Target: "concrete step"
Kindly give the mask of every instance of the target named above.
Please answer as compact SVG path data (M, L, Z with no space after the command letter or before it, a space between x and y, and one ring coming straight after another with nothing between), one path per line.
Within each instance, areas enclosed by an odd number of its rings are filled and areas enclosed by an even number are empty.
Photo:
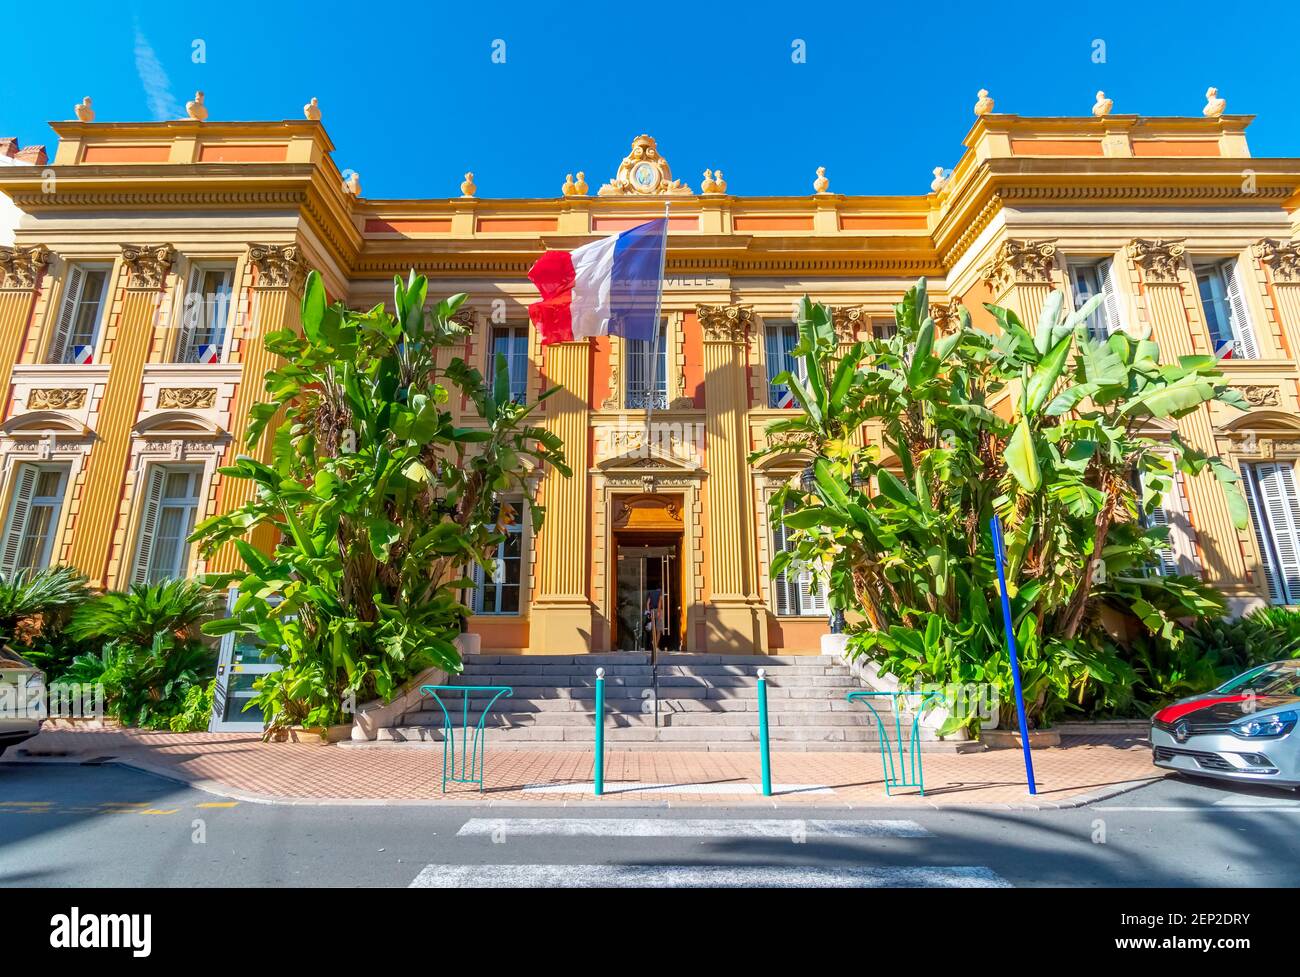
M594 728L596 721L594 713L573 711L513 711L501 713L492 712L483 724L488 729L514 728L530 726ZM693 728L744 727L757 729L758 717L756 712L660 712L657 723L662 727ZM853 712L836 712L812 714L797 712L769 712L769 728L783 727L830 726L874 727L876 721L868 714ZM624 713L607 713L605 719L607 728L655 725L656 718L652 710L646 712ZM444 722L441 713L408 713L402 721L403 725L441 728ZM471 728L478 724L481 714L471 713L467 719Z

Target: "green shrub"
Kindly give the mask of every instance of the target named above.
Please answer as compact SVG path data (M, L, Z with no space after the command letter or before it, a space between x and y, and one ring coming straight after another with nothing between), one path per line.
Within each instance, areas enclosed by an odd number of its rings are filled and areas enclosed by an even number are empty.
M213 679L204 686L191 685L185 695L181 710L172 716L169 721L169 727L174 732L182 732L205 731L208 727L212 712L216 683Z

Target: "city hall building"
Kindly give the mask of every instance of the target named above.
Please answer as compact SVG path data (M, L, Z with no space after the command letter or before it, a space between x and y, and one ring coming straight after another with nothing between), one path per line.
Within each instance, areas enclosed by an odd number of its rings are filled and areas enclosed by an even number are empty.
M218 474L243 447L249 409L263 395L267 331L295 326L305 272L318 269L331 296L363 309L391 298L393 277L414 268L430 276L430 298L469 292L461 356L486 374L501 351L519 399L558 384L541 417L562 439L575 477L541 476L530 484L548 519L536 536L523 518L501 546L499 570L470 597L483 652L552 654L639 648L646 594L663 593L668 613L662 646L689 652L815 653L828 627L824 596L815 578L769 579L768 565L784 542L767 521L767 497L804 468L797 456L748 463L768 424L792 408L790 395L770 380L792 365L792 307L804 293L831 306L840 343L890 332L893 305L920 275L929 278L930 314L944 328L962 303L988 328L985 301L1010 306L1032 324L1050 289L1064 289L1074 304L1104 292L1093 330L1152 330L1166 357L1231 351L1223 369L1252 407L1246 413L1210 404L1178 423L1189 444L1223 455L1241 474L1251 506L1250 528L1234 530L1223 493L1210 474L1182 481L1163 514L1172 527L1166 569L1199 574L1226 593L1234 609L1300 602L1300 505L1295 468L1300 454L1300 159L1251 157L1245 117L1209 105L1203 118L1152 118L1113 114L1041 118L979 113L952 170L938 170L929 193L891 197L839 183L809 160L808 184L787 196L753 196L711 171L698 183L670 170L672 147L638 135L623 159L589 160L587 173L555 175L555 197L501 200L467 174L458 197L371 199L341 170L321 121L55 122L58 145L50 160L0 167L0 190L21 213L12 242L0 245L0 573L66 562L106 589L237 565L231 549L202 564L186 538L197 521L245 502L251 486ZM570 249L661 215L671 205L661 344L601 338L542 347L526 311L537 295L525 272L545 249ZM729 148L711 148L725 167Z

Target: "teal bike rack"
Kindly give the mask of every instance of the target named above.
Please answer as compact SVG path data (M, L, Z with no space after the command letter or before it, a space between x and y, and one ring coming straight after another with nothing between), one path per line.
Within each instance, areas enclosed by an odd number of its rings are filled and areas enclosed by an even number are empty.
M887 797L891 795L891 789L916 787L925 796L919 734L919 718L929 700L943 701L943 694L936 690L928 692L906 691L891 692L887 691L865 690L847 693L847 702L863 702L872 713L879 727L882 769ZM888 697L893 700L894 728L894 744L897 750L897 765L891 747L887 725L869 699L875 697ZM909 736L905 746L899 707L901 697L922 696L912 719Z
M420 688L421 698L432 697L443 712L443 757L442 790L445 794L447 783L478 784L481 793L484 788L483 773L486 739L485 720L492 706L501 696L513 694L512 688L499 686L443 686L425 685ZM484 692L495 693L484 705L475 727L472 741L469 736L469 705L471 692ZM439 693L461 693L460 746L456 745L456 729L450 714Z

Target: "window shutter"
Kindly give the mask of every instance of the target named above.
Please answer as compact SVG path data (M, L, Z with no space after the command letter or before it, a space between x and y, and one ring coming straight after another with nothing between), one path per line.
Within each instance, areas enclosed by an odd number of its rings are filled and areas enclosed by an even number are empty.
M638 406L638 397L646 392L647 377L646 372L645 349L649 343L633 340L624 340L624 348L628 362L627 383L627 407L633 407Z
M175 361L184 363L193 362L197 359L195 343L204 312L205 298L201 292L204 276L201 268L191 267L186 290L183 299L182 308L175 352Z
M1290 464L1269 463L1257 465L1262 499L1278 563L1277 572L1277 589L1282 602L1289 604L1300 603L1300 501L1297 497L1293 468Z
M470 576L475 585L470 603L473 613L482 613L484 608L484 594L485 576L482 567L477 563L473 563Z
M1172 545L1173 524L1169 513L1164 504L1166 500L1162 498L1161 503L1148 514L1149 525L1157 527L1166 527L1169 531L1170 545L1166 545L1157 551L1157 572L1162 576L1169 576L1178 575L1179 571L1178 563Z
M1249 315L1241 280L1235 262L1227 262L1222 267L1227 301L1232 322L1234 337L1240 345L1240 355L1247 359L1259 359L1258 346Z
M779 616L787 616L797 613L797 595L795 582L789 579L789 575L793 568L772 578L775 612ZM773 528L773 555L786 549L786 531L783 524L777 523Z
M811 568L804 568L800 571L798 584L799 588L800 612L805 615L823 615L827 614L826 588L823 582Z
M1118 289L1114 266L1114 262L1110 260L1104 260L1098 264L1098 273L1104 297L1103 306L1107 335L1123 328Z
M146 485L144 501L142 505L136 557L131 576L132 583L141 584L147 583L154 540L157 528L166 474L165 467L155 464L149 470Z
M1258 483L1258 465L1244 465L1244 490L1251 524L1253 528L1268 597L1271 603L1283 603L1279 585L1276 557L1271 540L1272 535L1267 521Z
M21 464L16 468L14 485L8 523L4 536L3 548L0 552L0 575L6 580L11 580L14 574L18 558L26 531L31 509L31 501L39 474L39 470L35 465Z
M81 268L74 265L68 265L64 291L61 304L49 350L48 360L52 363L63 363L67 361L70 351L70 340L77 309L84 287L85 275Z

